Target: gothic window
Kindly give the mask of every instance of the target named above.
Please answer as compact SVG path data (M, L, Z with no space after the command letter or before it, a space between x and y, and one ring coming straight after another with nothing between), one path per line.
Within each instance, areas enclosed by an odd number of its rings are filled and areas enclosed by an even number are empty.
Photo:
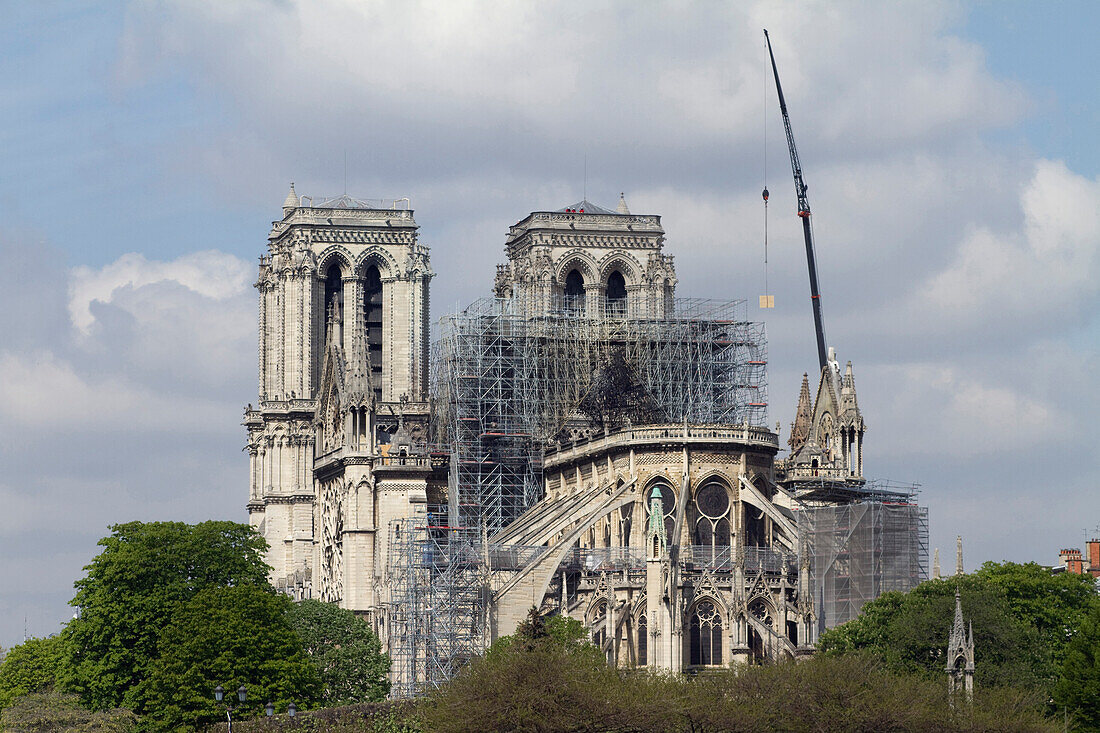
M581 273L576 269L572 269L567 275L564 289L565 303L566 310L583 310L584 306L584 282Z
M623 547L630 547L630 537L632 525L632 516L634 505L632 502L620 508L620 540Z
M823 416L820 424L821 430L820 444L824 454L824 459L827 463L833 460L834 444L834 436L833 419L831 415L827 413Z
M334 323L338 318L342 318L343 304L343 288L342 273L339 264L334 263L328 269L325 279L325 294L324 298L325 316L325 330L327 335L334 327Z
M677 544L673 539L676 505L676 494L669 483L662 481L658 481L647 491L645 504L646 516L646 527L649 527L650 500L655 489L660 487L662 506L664 513L664 518L666 541L669 545Z
M713 666L722 664L722 621L720 612L713 602L704 600L696 604L690 618L689 626L690 662L691 666Z
M767 545L767 531L765 515L762 510L749 503L744 503L744 545L750 547L763 547Z
M730 544L730 525L729 516L731 504L726 486L718 482L711 482L706 484L696 493L695 506L697 514L693 543L704 550L712 562L720 555L720 548L728 548Z
M370 371L376 402L380 403L382 399L382 381L384 346L383 325L383 296L381 277L377 266L372 265L365 270L363 281L363 320L370 364Z
M606 286L606 307L608 315L615 316L625 316L626 312L627 294L625 280L622 274L616 270L609 277Z
M597 648L602 649L603 644L607 637L606 626L607 605L606 601L601 601L595 609L593 614L591 623L593 643Z
M760 622L765 627L770 630L774 628L770 605L762 598L758 597L749 602L748 609L749 614ZM749 630L749 644L754 662L763 662L766 658L765 640L751 624Z
M638 617L636 627L636 663L638 667L645 667L648 663L648 628L646 615L643 614Z

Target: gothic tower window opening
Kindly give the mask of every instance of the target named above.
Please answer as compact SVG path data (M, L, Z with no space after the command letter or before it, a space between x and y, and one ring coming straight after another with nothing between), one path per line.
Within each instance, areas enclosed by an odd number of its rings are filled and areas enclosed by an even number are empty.
M567 274L564 287L565 309L572 311L583 311L585 294L583 277L579 270L574 268Z
M638 616L636 626L636 642L635 646L636 652L636 666L640 667L644 667L648 665L648 630L647 615L644 613Z
M325 310L324 321L326 338L332 338L339 346L341 339L341 328L343 308L343 288L342 269L338 263L333 263L326 272L325 279L324 306Z
M378 267L373 264L366 268L363 277L363 322L364 334L368 349L368 356L370 364L370 372L376 405L382 403L383 389L384 327L383 304L383 285Z
M609 275L606 285L605 296L606 310L608 315L612 317L625 317L627 310L627 292L625 279L621 272L615 270Z

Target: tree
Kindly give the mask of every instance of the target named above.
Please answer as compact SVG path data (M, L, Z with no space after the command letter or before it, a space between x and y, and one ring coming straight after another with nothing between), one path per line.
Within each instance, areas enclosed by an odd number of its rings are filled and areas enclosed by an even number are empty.
M213 689L220 684L232 700L238 687L245 684L249 698L235 717L259 716L268 700L284 711L290 701L305 709L320 700L322 687L318 672L302 650L301 642L287 615L292 601L268 588L246 585L237 587L209 587L176 609L159 637L160 655L151 666L149 678L138 685L135 692L149 727L154 730L191 731L224 718L224 708L214 701Z
M32 693L42 692L55 686L59 670L61 638L55 636L42 639L34 637L11 649L0 664L0 709L8 708L16 698Z
M68 657L61 680L65 688L79 694L84 704L95 710L121 706L136 708L133 690L146 676L158 653L157 640L173 611L208 587L265 586L268 569L262 558L267 544L251 527L233 522L209 521L194 525L175 522L142 523L136 522L111 526L112 534L98 542L105 549L85 568L86 576L76 582L77 593L71 603L79 608L79 617L70 622L64 632Z
M564 615L544 616L533 606L524 621L519 624L515 634L500 637L489 649L486 654L490 656L502 653L517 643L528 649L544 644L553 645L571 654L580 654L589 655L598 660L604 659L603 654L588 641L588 632L580 621Z
M1065 650L1062 676L1054 690L1055 708L1073 715L1081 730L1100 731L1100 607L1094 606L1089 616L1085 618Z
M975 574L979 578L990 582L1002 590L1014 616L1031 624L1037 629L1044 644L1050 648L1053 666L1060 668L1066 647L1083 621L1100 600L1095 583L1091 576L1068 573L1051 574L1050 570L1032 562L1027 564L986 562Z
M908 593L890 592L865 605L860 617L822 634L818 648L827 653L844 653L865 650L882 659L888 670L897 673L920 673L937 679L944 674L947 638L953 621L955 588L960 591L965 616L973 626L977 660L975 680L979 686L1011 685L1049 689L1055 677L1050 651L1043 642L1037 629L1027 618L1017 618L1002 587L982 577L967 575L955 578L927 581Z
M390 664L388 657L382 653L380 641L368 624L349 610L315 600L305 600L290 607L288 619L300 638L305 653L318 670L323 686L321 701L325 706L348 705L356 703L381 701L389 691L388 675Z

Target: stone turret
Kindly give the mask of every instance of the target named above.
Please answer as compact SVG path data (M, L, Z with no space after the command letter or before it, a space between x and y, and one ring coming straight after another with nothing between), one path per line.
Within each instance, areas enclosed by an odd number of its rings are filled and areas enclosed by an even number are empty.
M804 373L794 422L792 424L791 434L788 443L791 448L792 453L797 452L805 443L809 435L813 417L811 398L809 389L808 374Z
M955 597L955 614L947 649L947 663L945 669L948 676L948 684L949 694L953 697L957 691L964 691L968 702L973 698L973 678L975 666L973 631L971 622L968 632L962 613L960 592L957 587Z

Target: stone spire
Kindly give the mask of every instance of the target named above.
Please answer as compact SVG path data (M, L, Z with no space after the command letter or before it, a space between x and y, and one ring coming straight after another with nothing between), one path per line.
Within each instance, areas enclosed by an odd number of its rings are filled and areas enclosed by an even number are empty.
M960 592L957 585L955 596L955 612L947 650L947 662L945 670L948 675L949 693L953 696L956 691L964 690L969 701L973 698L973 678L975 663L972 621L969 626L969 633L962 613Z
M812 406L809 388L808 374L804 373L797 407L795 420L792 424L791 434L788 443L791 448L792 454L798 451L805 443L809 435L812 422Z
M841 382L840 407L841 411L845 413L852 412L858 414L859 410L851 361L848 361Z
M663 556L667 547L667 541L664 518L664 510L660 486L655 486L650 496L650 516L646 534L647 546L650 550L652 559Z
M625 201L624 193L620 193L620 199L617 206L616 211L619 214L627 215L631 213L630 212Z
M940 579L941 575L940 562L939 552L938 548L935 548L932 572L932 579Z
M293 182L291 182L289 191L282 207L284 213L284 217L300 205L300 200L295 190Z
M956 575L960 575L964 574L962 542L961 534L957 538L956 565Z
M359 404L368 404L373 401L374 393L369 361L369 352L362 326L354 329L350 353L348 360L347 390L350 401Z

